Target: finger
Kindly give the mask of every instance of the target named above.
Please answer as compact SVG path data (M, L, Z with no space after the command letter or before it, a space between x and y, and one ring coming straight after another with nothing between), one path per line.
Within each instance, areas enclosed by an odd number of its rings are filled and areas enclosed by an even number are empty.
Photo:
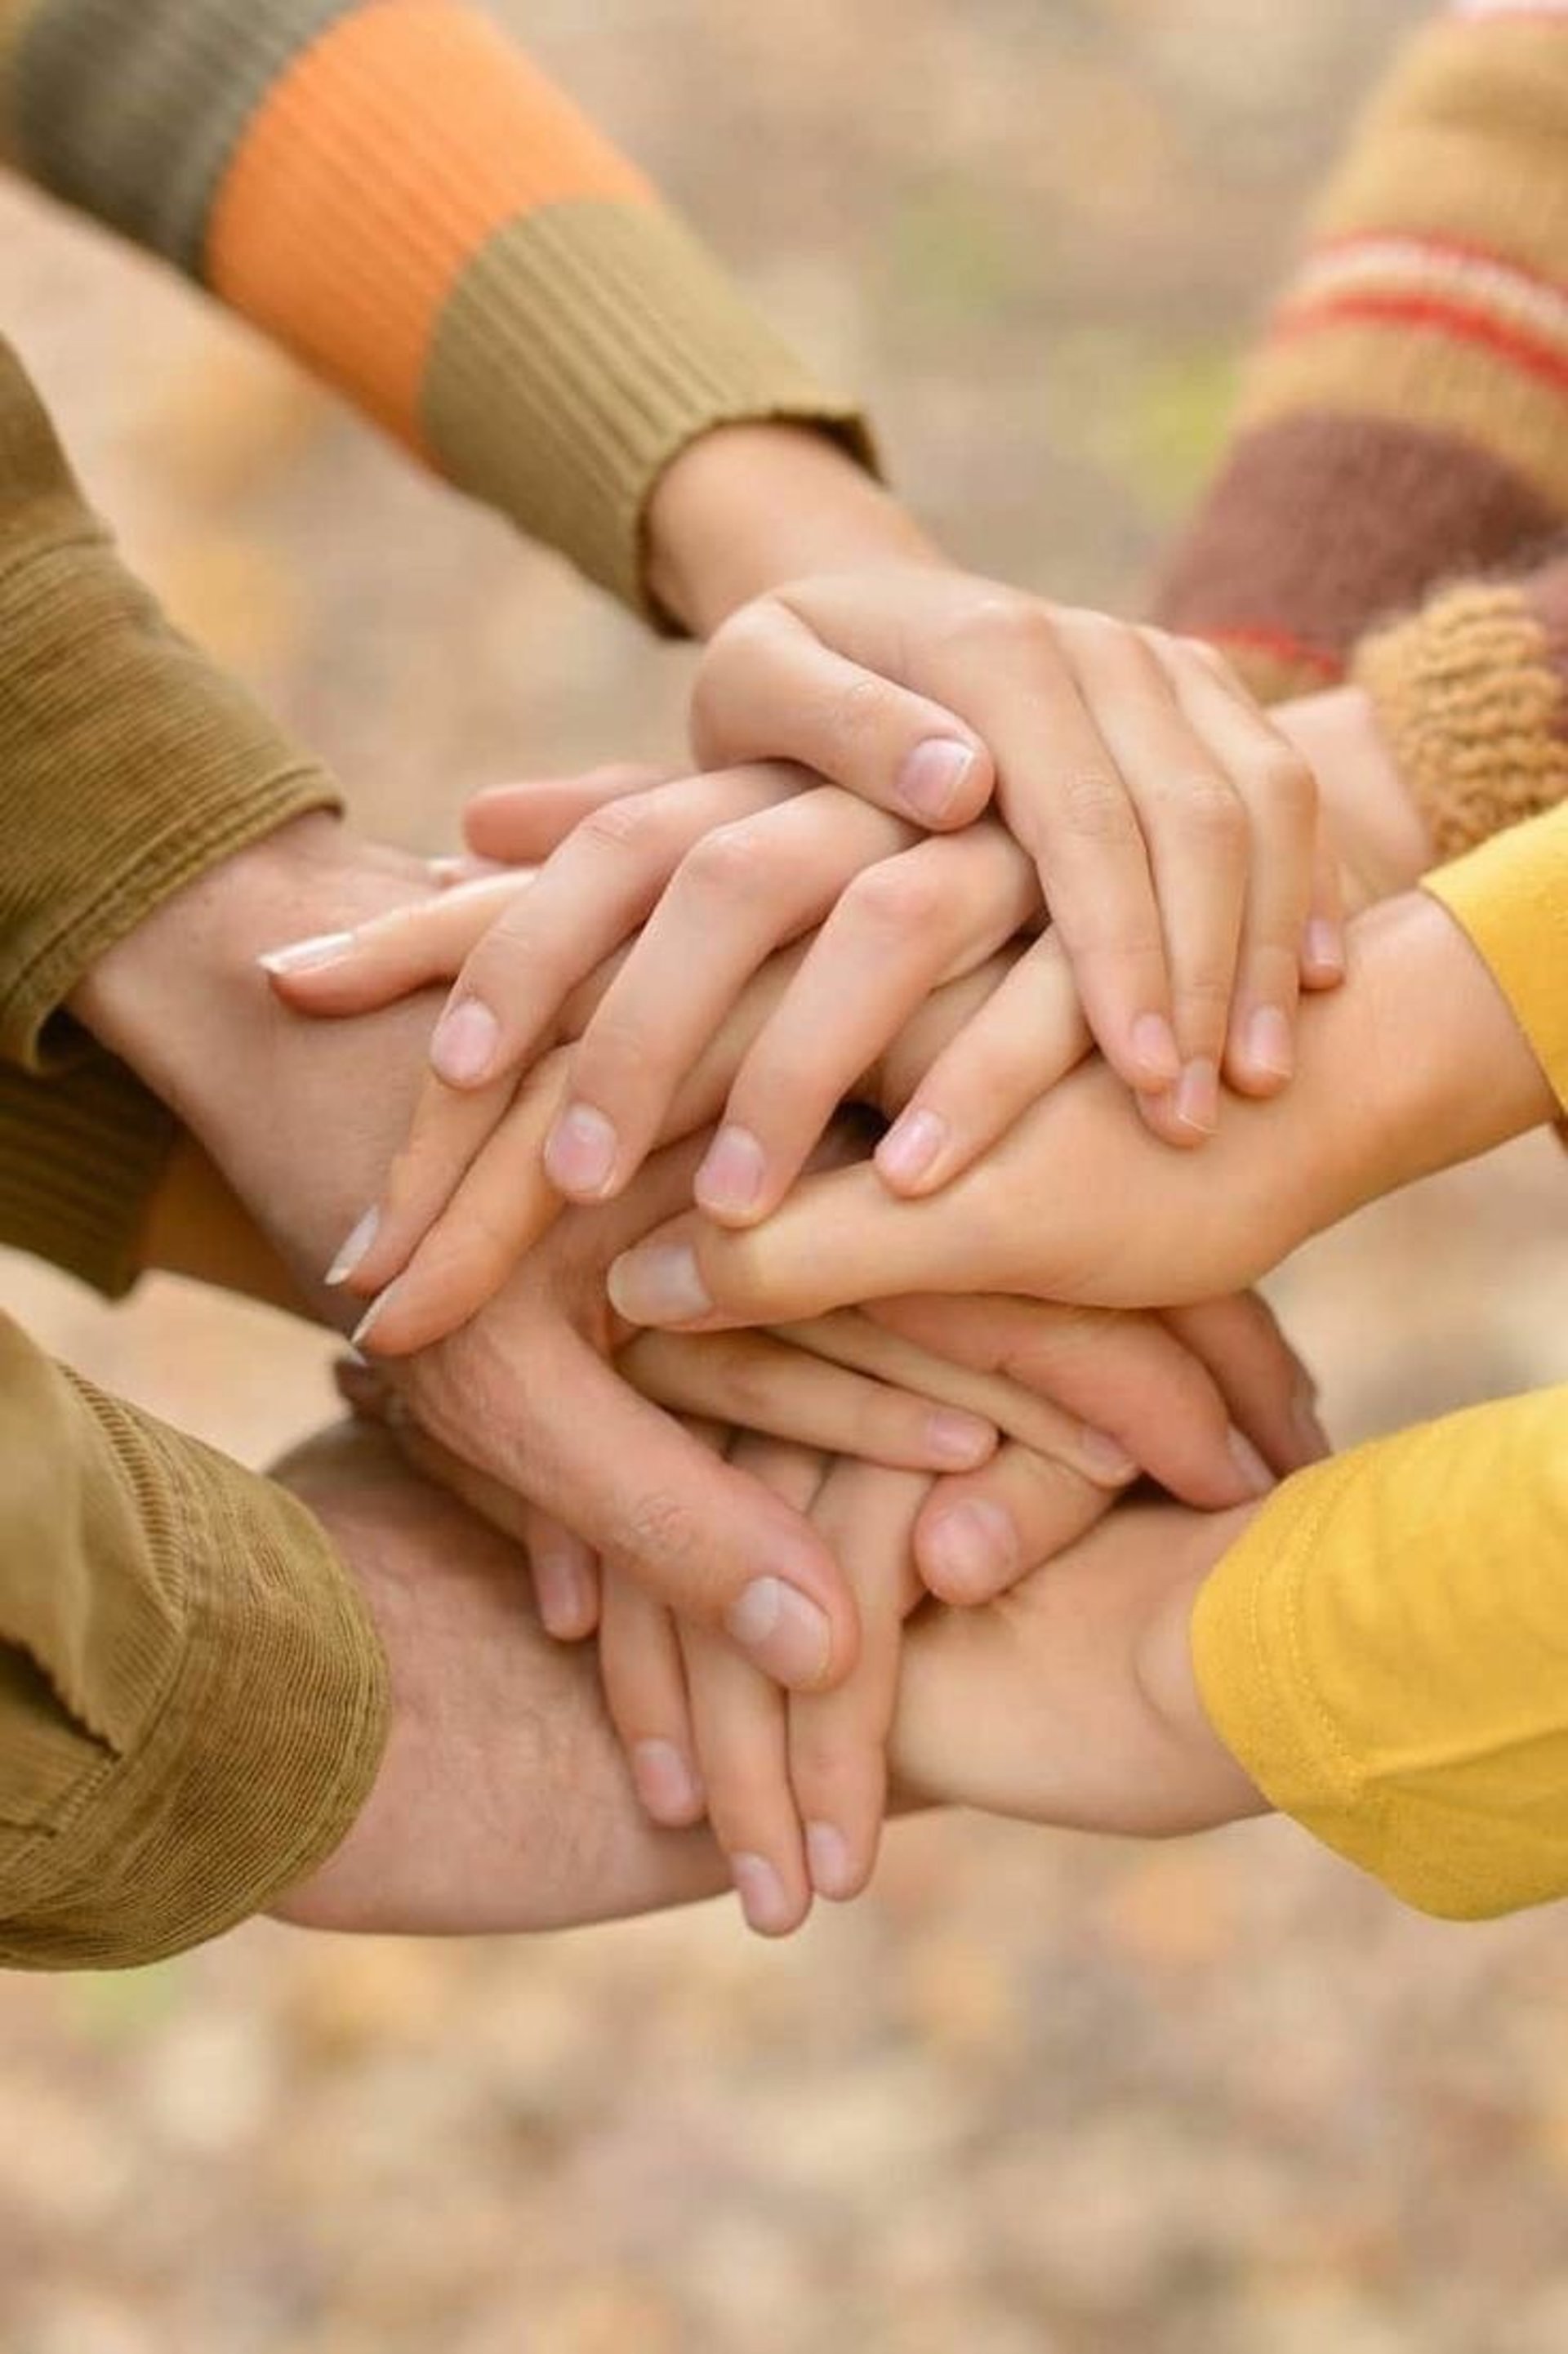
M1263 1097L1277 1092L1291 1076L1304 930L1312 899L1315 854L1319 831L1316 778L1304 757L1240 687L1218 653L1195 644L1159 638L1157 653L1184 714L1226 769L1245 811L1251 839L1234 991L1224 1045L1224 1075L1243 1092Z
M906 1475L867 1478L860 1467L845 1464L831 1474L816 1508L816 1521L844 1562L862 1626L862 1648L855 1668L832 1694L800 1696L789 1702L789 1776L805 1833L808 1869L815 1893L834 1901L846 1901L863 1891L874 1870L887 1797L887 1749L896 1699L903 1623L918 1596L912 1532L927 1483Z
M1163 1318L1137 1311L1110 1310L1008 1297L958 1299L915 1295L874 1304L867 1317L931 1351L988 1371L1002 1386L968 1400L1019 1439L1073 1465L1080 1474L1112 1489L1142 1470L1183 1500L1206 1510L1220 1510L1267 1492L1274 1483L1267 1462L1260 1461L1253 1416L1233 1419L1230 1397L1201 1354ZM1052 1403L1065 1429L1031 1427L1007 1404L1017 1389ZM1262 1384L1262 1352L1249 1334L1250 1373Z
M709 1158L697 1176L697 1199L711 1215L741 1224L754 1223L778 1206L836 1108L934 989L987 959L1039 908L1039 882L1032 864L1001 826L983 822L955 837L927 841L867 866L847 884L809 949L793 986L741 1066Z
M798 1349L937 1398L1033 1447L1073 1462L1086 1479L1118 1489L1136 1478L1143 1467L1107 1432L1087 1426L1051 1399L1042 1384L1024 1385L991 1363L982 1364L985 1344L978 1342L972 1359L965 1363L959 1351L927 1350L860 1310L849 1310L780 1328L780 1335ZM931 1301L934 1311L946 1305L960 1311L991 1304L1027 1311L1033 1302ZM927 1320L932 1333L941 1329L938 1314ZM1074 1313L1041 1306L1044 1315Z
M675 779L682 772L646 763L622 762L601 765L578 776L526 780L483 789L470 797L463 809L463 832L471 851L486 859L508 864L543 861L593 810Z
M791 771L758 769L731 775L694 778L673 785L602 801L570 832L540 869L532 886L505 909L467 958L431 1040L431 1066L447 1084L459 1089L478 1087L520 1064L555 1019L566 996L646 919L678 862L694 843L737 814L768 806L795 790Z
M276 994L298 1011L316 1016L344 1016L386 1005L428 986L450 981L500 913L528 888L534 876L531 868L453 885L439 895L368 920L349 930L293 941L258 958Z
M561 1101L567 1061L559 1052L538 1066L514 1092L510 1080L469 1098L456 1098L432 1080L422 1091L408 1138L395 1161L381 1198L345 1242L326 1279L375 1300L358 1331L375 1331L377 1354L404 1355L457 1330L500 1288L527 1248L546 1233L562 1206L542 1167L542 1143Z
M923 828L957 829L979 816L991 796L995 779L989 753L974 730L952 712L833 651L789 606L786 591L747 606L715 633L700 667L694 690L691 719L694 746L705 767L722 767L758 758L786 758Z
M569 1331L552 1332L547 1349L509 1359L502 1330L489 1331L481 1353L430 1352L415 1361L418 1412L441 1441L577 1530L599 1554L627 1563L652 1594L686 1619L731 1638L760 1670L790 1689L827 1688L847 1670L858 1637L852 1603L832 1553L810 1525L754 1479L715 1459L668 1416L641 1398L585 1342Z
M592 1547L562 1522L531 1506L526 1511L524 1532L540 1619L547 1633L559 1641L577 1642L594 1633L599 1625L601 1603L600 1565Z
M1248 1435L1267 1463L1281 1476L1331 1453L1331 1443L1316 1412L1316 1386L1307 1367L1289 1345L1267 1303L1254 1292L1164 1311L1160 1321L1203 1365L1224 1396L1237 1426Z
M1301 946L1301 986L1319 991L1335 987L1344 979L1347 968L1343 875L1328 828L1319 823L1315 851L1311 906Z
M671 1614L618 1565L610 1565L604 1575L599 1659L607 1711L626 1755L638 1797L651 1819L669 1829L686 1828L701 1819L707 1805L687 1694L684 1660L679 1634ZM777 1702L776 1689L758 1678L762 1690Z
M1061 616L1062 643L1086 704L1093 713L1110 761L1123 779L1147 846L1170 976L1172 1017L1182 1068L1169 1106L1171 1140L1197 1143L1213 1132L1218 1119L1218 1083L1234 984L1248 872L1247 812L1224 762L1177 700L1169 676L1148 637L1098 614Z
M805 1863L802 1834L789 1780L786 1702L781 1692L723 1642L683 1623L678 1629L684 1663L694 1741L701 1765L709 1823L726 1861L749 1929L768 1937L786 1936L801 1925L810 1911L811 1893Z
M965 1606L982 1603L1007 1590L1028 1571L1065 1550L1109 1511L1117 1500L1115 1492L1084 1477L1069 1464L1011 1442L980 1471L941 1480L920 1511L915 1535L916 1559L925 1584L941 1599Z
M694 1214L673 1222L611 1263L609 1293L618 1312L632 1324L680 1330L716 1329L730 1323L779 1325L800 1321L838 1308L916 1289L1009 1289L1009 1235L988 1216L979 1182L996 1163L994 1155L928 1201L906 1202L892 1199L868 1164L801 1180L774 1215L754 1230L727 1231ZM1050 1288L1049 1269L1042 1269L1041 1289Z
M736 1428L760 1433L887 1466L935 1471L973 1468L994 1452L998 1431L986 1419L840 1366L768 1335L740 1332L692 1338L644 1332L630 1343L617 1359L621 1372L644 1396L674 1411L721 1416Z
M600 1201L624 1187L656 1139L673 1096L724 1022L739 993L772 952L817 923L853 876L909 843L907 828L834 790L823 790L709 832L687 853L574 1053L569 1100L548 1140L546 1161L555 1184L571 1199Z
M1081 1061L1093 1044L1072 969L1060 938L1054 928L1034 941L927 1069L900 1115L879 1143L874 1157L878 1172L895 1193L909 1197L933 1193L983 1154L1038 1097Z

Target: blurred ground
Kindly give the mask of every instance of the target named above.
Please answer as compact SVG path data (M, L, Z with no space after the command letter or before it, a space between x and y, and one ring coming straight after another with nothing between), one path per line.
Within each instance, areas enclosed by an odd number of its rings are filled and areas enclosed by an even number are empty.
M1279 1824L1155 1852L955 1820L896 1833L874 1897L778 1952L747 1943L730 1908L530 1946L433 1949L301 1939L262 1927L155 1972L0 1988L0 2347L8 2354L1556 2354L1568 2343L1568 1950L1554 1915L1477 1930L1421 1924ZM802 0L771 10L706 0L512 0L536 47L678 194L800 342L875 394L894 465L959 551L986 567L1086 598L1124 600L1215 446L1232 358L1351 103L1414 6L1365 0L1266 10L1243 0ZM683 667L483 516L464 511L189 295L17 194L0 194L1 314L41 375L92 486L180 613L337 763L377 826L434 846L478 781L673 741ZM1568 1372L1561 1165L1545 1145L1398 1203L1317 1248L1276 1287L1343 1436ZM110 1315L64 1281L0 1261L0 1297L82 1366L255 1462L331 1411L313 1337L167 1284Z

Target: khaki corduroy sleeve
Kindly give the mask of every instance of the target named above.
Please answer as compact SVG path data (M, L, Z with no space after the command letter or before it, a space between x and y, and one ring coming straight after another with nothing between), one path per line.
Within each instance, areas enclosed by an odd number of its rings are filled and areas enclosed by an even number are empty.
M659 621L644 586L643 516L659 475L687 443L726 423L779 419L821 429L869 461L869 437L853 404L823 387L765 326L721 269L631 166L482 9L461 0L29 0L0 16L0 143L37 182L179 266L338 387L413 452Z
M220 1933L292 1885L335 1848L369 1793L386 1734L386 1670L379 1645L349 1577L312 1516L283 1492L53 1366L8 1320L0 1319L0 1962L34 1968L142 1964Z
M177 634L120 562L106 532L84 501L16 354L0 340L0 1241L41 1253L112 1293L125 1288L134 1272L135 1240L173 1129L167 1115L121 1066L91 1046L59 1008L90 962L194 876L299 814L338 805L332 781L280 733L243 690Z

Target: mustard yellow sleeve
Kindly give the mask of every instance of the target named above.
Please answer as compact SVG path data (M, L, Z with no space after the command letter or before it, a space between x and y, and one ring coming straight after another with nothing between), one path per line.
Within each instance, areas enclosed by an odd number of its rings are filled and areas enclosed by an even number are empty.
M1295 1476L1279 1490L1202 1588L1192 1623L1195 1663L1203 1702L1219 1734L1273 1803L1416 1908L1452 1918L1482 1918L1568 1894L1568 1386L1480 1406L1380 1441Z
M1499 833L1462 858L1425 877L1424 887L1443 903L1466 932L1503 991L1560 1102L1568 1109L1568 802Z
M387 1671L377 1639L352 1581L314 1518L285 1492L53 1365L9 1320L0 1317L0 1964L41 1968L140 1964L211 1936L266 1904L332 1851L355 1819L375 1778L387 1726Z

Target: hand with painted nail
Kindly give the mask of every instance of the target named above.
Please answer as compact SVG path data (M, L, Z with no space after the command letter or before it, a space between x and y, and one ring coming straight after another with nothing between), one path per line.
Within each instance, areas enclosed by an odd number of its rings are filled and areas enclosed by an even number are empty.
M1104 1062L1086 1064L1025 1115L989 1156L937 1195L898 1201L862 1165L807 1178L762 1226L736 1234L691 1214L611 1268L610 1295L629 1322L681 1328L793 1321L846 1304L916 1290L967 1293L1000 1290L1104 1307L1176 1306L1218 1297L1253 1283L1305 1239L1371 1199L1507 1140L1541 1119L1539 1073L1497 987L1463 932L1435 899L1415 892L1357 918L1349 985L1314 1005L1303 1024L1298 1083L1280 1097L1237 1103L1214 1144L1200 1157L1165 1152L1137 1117L1124 1088Z
M1041 954L1065 961L1095 1043L1171 1142L1198 1143L1215 1127L1221 1077L1245 1095L1270 1096L1291 1077L1298 989L1333 985L1343 971L1336 868L1319 823L1314 774L1296 745L1258 708L1213 649L929 565L906 565L790 584L748 603L717 629L702 660L693 696L693 746L710 769L763 758L793 760L920 828L959 829L991 802L1037 869L1053 930Z

